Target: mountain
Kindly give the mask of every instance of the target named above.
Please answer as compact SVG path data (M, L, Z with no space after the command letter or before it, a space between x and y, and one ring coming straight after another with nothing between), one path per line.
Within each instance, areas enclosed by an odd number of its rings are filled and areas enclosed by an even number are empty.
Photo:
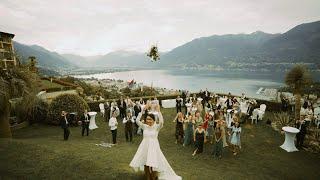
M254 54L259 50L259 46L263 43L280 35L278 34L269 34L259 31L249 34L238 34L234 35L232 34L217 36L219 35L215 35L208 37L204 37L193 40L185 44L174 49L163 56L162 59L161 64L167 65L172 63L181 64L188 64L192 63L203 64L218 64L223 63L227 60L246 59L252 54Z
M230 63L258 63L265 62L278 63L285 62L294 63L298 62L313 63L318 63L320 60L320 21L309 23L299 25L282 34L270 34L259 31L249 34L221 35L217 35L195 39L183 45L173 49L162 57L161 64L166 66L171 65L181 66L182 65L191 65L195 64L228 66Z
M54 70L58 68L71 68L75 67L75 65L59 54L55 52L52 52L40 46L36 45L27 45L16 42L14 42L14 47L17 54L18 55L21 62L24 63L28 62L28 57L30 56L34 56L37 58L38 66L43 68L48 69Z
M159 67L180 67L209 66L213 67L235 69L237 68L251 70L252 68L259 69L265 68L282 70L288 68L282 63L301 63L299 62L309 63L315 67L314 64L319 65L320 61L320 21L316 22L301 24L282 34L271 34L259 31L249 34L238 34L216 35L205 37L197 38L170 51L165 53L160 53L160 61L152 63L145 53L130 51L117 51L111 52L105 55L93 56L82 56L70 54L60 54L46 50L42 47L34 45L30 46L15 42L15 48L19 56L22 57L22 61L25 62L29 56L36 56L38 61L38 65L50 69L72 68L77 67L89 68L124 67L132 68Z
M62 56L67 59L71 63L73 63L80 67L129 67L133 68L138 67L136 68L147 67L153 67L156 63L149 61L151 60L147 57L145 53L130 51L118 50L120 51L114 51L109 53L105 55L93 56L82 56L71 54L63 54Z
M154 65L156 63L151 62L149 58L143 53L132 51L126 51L120 50L122 51L117 51L111 52L94 60L96 66L100 66L117 67L140 67L138 68L145 67L149 67Z
M320 61L320 21L316 21L318 22L307 23L299 25L284 33L277 37L265 42L261 48L264 52L271 60L273 59L286 61L293 62L302 62L300 61L311 63Z

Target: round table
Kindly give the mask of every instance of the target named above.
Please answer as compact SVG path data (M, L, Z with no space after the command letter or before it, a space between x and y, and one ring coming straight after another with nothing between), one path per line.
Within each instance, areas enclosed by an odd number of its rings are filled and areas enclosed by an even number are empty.
M88 112L88 113L90 117L89 129L92 130L98 128L98 127L95 122L95 119L97 112Z
M280 147L288 152L291 152L298 151L298 150L295 146L294 142L296 134L300 132L300 130L296 128L287 126L285 127L282 128L282 129L285 133L285 140L284 142Z

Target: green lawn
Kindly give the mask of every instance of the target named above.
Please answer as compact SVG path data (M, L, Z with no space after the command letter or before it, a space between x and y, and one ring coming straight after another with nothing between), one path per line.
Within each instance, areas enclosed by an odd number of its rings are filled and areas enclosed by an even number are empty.
M40 87L40 89L45 89L56 88L60 88L65 86L49 81L50 80L41 80Z
M111 135L106 123L99 117L97 120L98 129L94 130L89 137L82 137L80 134L80 127L71 128L71 133L69 141L62 141L62 128L43 125L34 125L14 132L14 137L12 140L4 139L0 140L0 179L119 179L143 179L143 173L136 173L128 166L134 155L141 140L141 136L134 137L134 143L125 143L124 132L122 125L118 129L118 139L119 143L116 147L105 148L94 145L103 141L111 142ZM218 160L211 157L212 145L208 144L205 147L204 153L194 157L191 156L194 147L184 147L175 144L174 132L175 130L175 125L172 121L175 114L175 109L162 109L165 120L165 126L160 132L159 136L161 147L167 159L177 174L183 177L183 179L195 179L200 180L213 179L316 179L320 177L319 165L320 159L319 154L312 154L304 151L289 153L279 148L285 137L274 131L264 123L252 126L248 124L243 126L242 141L242 151L238 156L234 157L229 149L225 149L222 159Z

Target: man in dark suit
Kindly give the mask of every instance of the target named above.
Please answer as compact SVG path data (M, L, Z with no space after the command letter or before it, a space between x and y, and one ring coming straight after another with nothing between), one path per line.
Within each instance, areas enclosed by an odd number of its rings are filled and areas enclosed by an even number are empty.
M82 136L84 136L84 135L85 130L88 137L89 133L89 129L90 117L87 111L88 110L85 110L83 115L81 116L82 128Z
M232 109L233 107L233 101L230 95L228 95L228 98L225 102L225 103L227 107L227 109Z
M64 111L61 112L60 125L61 127L64 131L64 140L68 140L70 133L69 126L69 122L67 117L67 113Z
M181 112L182 102L183 104L182 99L182 97L181 99L179 95L176 99L176 110L178 112L176 113Z
M204 103L209 102L210 98L210 93L207 89L206 87L206 89L203 94L205 94L202 96L204 96L203 100L204 98Z
M307 125L305 120L305 116L301 116L300 118L301 119L296 122L296 126L300 131L301 132L297 133L296 137L297 139L296 138L297 142L297 147L300 148L303 146L305 136L307 132Z
M126 104L122 96L121 96L119 100L118 99L118 104L117 102L120 112L120 117L121 119L125 117L126 115L126 107L127 109Z
M109 102L105 102L104 106L105 110L105 119L107 123L110 118L110 115L111 107Z

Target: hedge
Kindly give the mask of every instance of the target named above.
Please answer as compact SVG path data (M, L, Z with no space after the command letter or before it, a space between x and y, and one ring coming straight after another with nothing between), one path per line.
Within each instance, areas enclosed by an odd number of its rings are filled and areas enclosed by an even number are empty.
M77 95L71 94L64 94L59 96L58 96L53 99L49 107L48 117L47 119L47 123L55 125L59 125L60 122L59 122L61 115L61 111L65 111L69 113L76 112L78 115L83 114L85 109L89 110L89 106L88 105L84 99ZM72 121L71 124L76 124L77 122L75 119L73 123Z

